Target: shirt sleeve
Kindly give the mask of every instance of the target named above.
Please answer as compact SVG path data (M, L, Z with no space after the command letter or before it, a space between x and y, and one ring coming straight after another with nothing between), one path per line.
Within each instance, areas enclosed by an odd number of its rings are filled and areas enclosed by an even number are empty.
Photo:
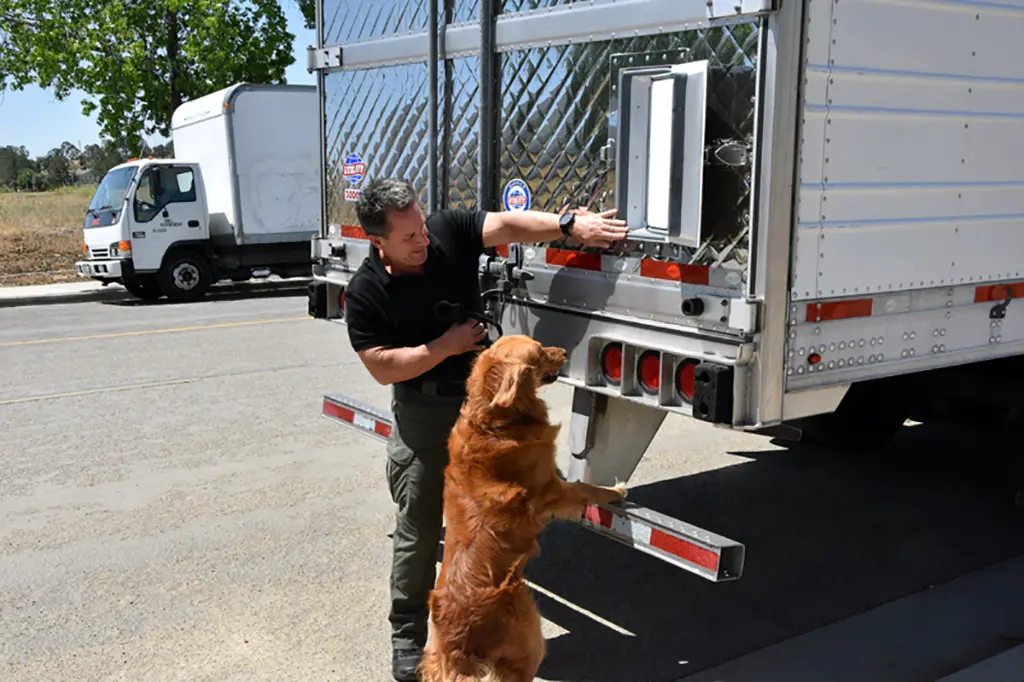
M346 291L345 304L345 319L350 343L357 353L371 348L383 346L397 347L395 326L381 304L373 301L373 297L367 296L362 291Z
M438 216L449 230L454 242L458 245L459 252L464 257L475 260L483 253L483 224L488 212L482 210L446 209L439 212Z

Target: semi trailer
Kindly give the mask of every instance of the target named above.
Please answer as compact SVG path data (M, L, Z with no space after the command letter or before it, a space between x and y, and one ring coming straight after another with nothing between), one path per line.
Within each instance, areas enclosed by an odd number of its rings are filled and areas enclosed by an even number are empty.
M507 333L526 334L570 353L559 381L572 387L569 479L605 484L628 480L666 417L672 414L732 429L871 451L914 420L972 414L1020 418L1024 329L1024 139L1024 5L928 0L603 0L567 2L540 0L396 0L379 7L348 0L318 0L317 45L308 52L320 99L321 232L313 239L309 313L316 318L343 325L345 285L371 249L353 213L366 178L396 176L413 180L428 211L449 207L554 211L616 207L631 229L627 242L603 251L563 243L510 245L482 256L479 271L489 313ZM588 510L581 524L714 581L740 578L745 558L743 544L632 504ZM339 394L323 397L323 414L380 439L390 432L391 414Z

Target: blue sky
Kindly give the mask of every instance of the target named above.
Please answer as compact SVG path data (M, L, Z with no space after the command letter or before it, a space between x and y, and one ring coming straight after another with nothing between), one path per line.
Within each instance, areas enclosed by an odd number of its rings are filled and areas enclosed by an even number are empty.
M35 87L26 87L24 91L0 93L0 146L25 146L34 158L43 155L66 140L81 148L99 141L99 132L95 115L86 118L81 112L82 93L75 92L63 101L58 101L52 92ZM286 71L287 82L297 84L315 84L314 75L306 73L306 48L315 42L315 32L304 28L301 14L293 0L284 0L283 4L287 18L289 31L297 37L294 44L296 60ZM155 144L165 141L155 136L150 142Z

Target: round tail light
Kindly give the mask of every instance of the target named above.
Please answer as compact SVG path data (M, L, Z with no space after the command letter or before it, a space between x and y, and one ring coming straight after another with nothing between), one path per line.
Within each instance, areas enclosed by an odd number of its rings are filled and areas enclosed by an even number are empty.
M676 382L676 388L682 400L687 403L692 403L694 397L695 375L695 369L698 363L697 361L692 359L681 362L677 367L675 380Z
M601 369L605 379L610 383L614 385L620 385L622 374L623 348L620 343L610 343L603 349L601 357Z
M640 387L646 392L650 394L655 394L659 393L661 372L660 355L657 351L646 351L639 357L637 376Z

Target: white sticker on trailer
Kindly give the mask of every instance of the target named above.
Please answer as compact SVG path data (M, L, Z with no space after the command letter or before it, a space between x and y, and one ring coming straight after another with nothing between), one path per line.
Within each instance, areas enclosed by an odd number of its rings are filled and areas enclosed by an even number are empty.
M651 528L623 516L617 514L613 514L611 520L611 531L618 534L635 542L649 545L651 538Z
M376 423L375 419L359 412L354 413L353 423L360 428L364 429L371 432L375 430Z

